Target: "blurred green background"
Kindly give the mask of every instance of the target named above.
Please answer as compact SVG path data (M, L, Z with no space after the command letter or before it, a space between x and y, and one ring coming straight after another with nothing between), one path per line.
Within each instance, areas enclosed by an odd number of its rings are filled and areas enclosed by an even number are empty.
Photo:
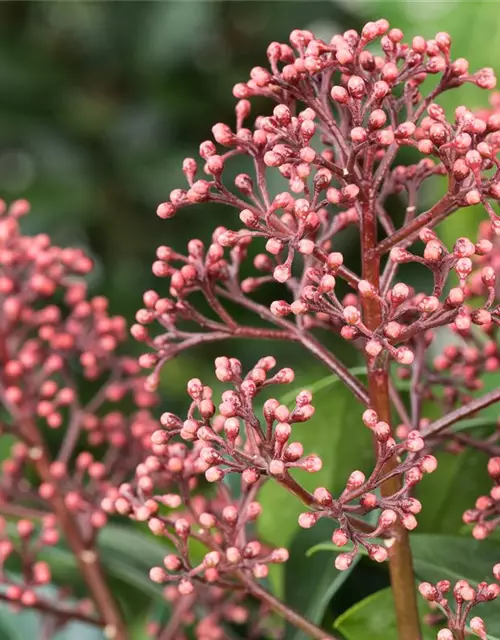
M407 40L418 34L428 38L445 29L453 38L453 57L468 57L472 69L490 65L500 74L500 6L498 2L383 0L289 1L176 1L146 2L0 1L0 197L9 200L26 196L32 203L33 212L25 222L28 232L48 231L57 243L84 246L97 262L91 289L109 296L113 312L124 314L131 323L144 289L165 287L165 282L154 278L150 269L158 243L182 248L193 234L205 240L217 224L234 225L237 217L209 206L204 213L186 211L168 223L155 217L156 205L167 198L171 189L185 185L180 163L185 156L196 156L199 142L209 137L214 122L234 123L232 85L247 78L251 66L267 64L265 49L271 40L285 41L293 28L306 28L327 39L348 28L358 28L368 20L386 17L392 25L403 29ZM216 347L185 355L169 365L161 387L170 411L183 406L185 381L195 373L209 379ZM300 363L302 379L313 379L319 367L293 347L278 345L272 349L284 367ZM469 85L442 97L439 102L449 109L462 103L472 107L487 106L487 94ZM469 212L450 219L441 233L450 241L461 235L475 234L478 218ZM269 346L247 343L225 345L226 352L250 363L269 351ZM359 598L366 592L366 571L361 578L351 578ZM375 574L369 590L373 591L379 579ZM138 581L145 571L142 565L135 575ZM423 200L430 200L436 195L428 191ZM356 267L356 250L349 258Z

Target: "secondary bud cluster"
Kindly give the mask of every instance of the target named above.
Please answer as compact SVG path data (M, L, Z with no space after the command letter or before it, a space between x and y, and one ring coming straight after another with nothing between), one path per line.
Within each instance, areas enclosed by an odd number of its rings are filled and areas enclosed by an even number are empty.
M80 611L37 589L52 581L49 564L37 560L37 553L45 546L55 545L61 535L79 558L83 549L95 563L98 554L93 548L96 534L108 521L100 503L112 484L125 480L150 447L150 436L155 426L149 410L156 402L156 396L145 389L140 366L134 359L120 354L119 350L127 335L124 317L109 315L107 299L101 296L89 297L84 277L92 270L92 260L80 249L62 248L52 244L48 235L27 236L21 232L20 219L30 211L27 201L16 201L9 207L0 201L0 301L2 308L0 323L0 404L3 415L0 434L13 442L3 460L0 481L0 508L16 520L16 534L8 537L5 521L0 522L0 564L17 555L21 557L23 567L22 582L15 582L2 570L0 580L11 602L44 610L65 621L75 615L93 620L93 605L84 602ZM62 434L55 447L51 432L55 430ZM123 401L134 403L132 411L124 411ZM82 381L89 390L81 393ZM11 514L10 504L16 505Z
M59 543L60 536L56 517L52 514L45 515L40 524L34 524L30 519L20 519L16 522L14 530L10 531L9 523L0 516L0 581L6 600L14 607L42 608L57 615L71 616L80 614L92 616L95 608L90 600L84 598L75 604L71 592L65 584L58 590L57 601L46 595L46 586L52 583L52 573L49 564L39 558L45 548L52 547ZM20 562L22 569L20 576L6 569L13 562Z
M453 587L448 580L441 580L434 585L428 582L422 582L419 586L420 593L428 602L437 604L447 619L447 627L440 630L437 635L438 640L453 640L458 637L465 637L466 627L482 640L487 640L487 630L483 619L478 616L470 617L473 608L479 604L494 600L500 595L500 586L496 583L480 582L475 588L465 580L459 580ZM495 565L493 571L496 581L500 576L500 565ZM453 608L449 603L453 600Z
M151 580L160 584L175 583L180 595L191 595L199 581L215 586L227 586L227 580L236 580L240 573L259 579L267 577L269 564L280 564L288 560L288 551L282 548L270 549L251 536L252 525L261 513L262 507L255 497L260 484L258 478L250 480L250 474L243 474L243 490L240 498L233 498L224 484L217 482L210 498L195 493L203 474L211 481L210 471L212 458L218 454L215 449L208 449L204 440L197 440L189 447L181 442L169 443L171 436L182 434L187 422L195 420L191 417L183 423L172 414L164 414L161 420L167 431L157 430L151 435L153 454L137 467L134 480L121 485L117 491L112 490L102 503L107 512L128 515L134 520L147 523L152 534L165 537L176 547L176 554L169 553L164 559L163 567L153 567L150 572ZM203 397L203 387L194 379L188 385L191 395L198 398ZM198 539L208 551L198 558L188 543ZM251 461L251 446L240 456L245 456L247 461ZM213 430L207 424L198 428ZM234 458L239 458L233 448ZM194 439L191 432L189 442Z
M409 531L417 527L416 515L422 510L422 503L411 495L414 488L425 474L434 472L438 464L435 457L424 452L425 442L418 431L410 431L403 442L397 444L391 434L391 428L386 422L379 420L377 413L369 408L363 413L363 422L373 433L376 444L376 462L373 470L368 478L359 470L353 471L347 481L345 488L338 498L334 499L328 490L322 487L314 490L312 506L316 510L300 514L299 523L303 528L310 528L322 517L332 517L338 520L340 527L335 530L332 537L333 543L341 548L352 542L352 549L336 556L335 567L340 570L346 570L351 565L361 546L365 548L370 558L381 563L388 558L387 548L379 544L373 544L371 540L390 536L398 522ZM392 495L379 495L378 489L394 476L400 476L402 480L400 489ZM353 514L364 516L375 511L379 512L377 526L367 529ZM396 456L400 462L393 468L389 468L388 463Z

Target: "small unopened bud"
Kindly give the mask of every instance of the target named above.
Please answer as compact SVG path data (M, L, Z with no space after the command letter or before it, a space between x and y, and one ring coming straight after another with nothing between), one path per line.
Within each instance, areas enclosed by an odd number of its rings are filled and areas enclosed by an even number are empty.
M471 619L469 625L474 634L478 636L483 640L487 640L486 629L484 622L482 618L476 616Z
M352 554L343 553L345 554L340 554L336 557L335 562L335 567L340 571L344 571L348 569L352 563L353 559Z
M344 318L348 325L356 325L360 320L360 312L354 305L349 305L344 308L343 313Z
M314 513L310 512L306 512L299 515L298 522L299 526L305 529L312 528L317 522L319 518L319 514Z
M357 470L352 472L348 479L347 484L347 489L350 490L358 488L363 485L366 479L364 474L361 471Z

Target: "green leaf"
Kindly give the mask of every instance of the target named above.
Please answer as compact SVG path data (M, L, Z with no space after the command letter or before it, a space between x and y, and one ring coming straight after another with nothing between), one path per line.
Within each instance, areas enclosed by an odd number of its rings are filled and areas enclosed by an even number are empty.
M488 493L491 486L491 480L488 475L486 467L486 458L483 452L468 449L457 455L442 451L438 453L438 467L433 474L425 476L417 486L415 495L422 503L423 507L421 513L417 517L419 525L419 532L426 533L456 533L461 528L463 512L473 506L478 496ZM463 481L464 478L473 478L475 481Z
M352 543L349 543L343 547L336 546L333 542L329 541L325 541L314 545L307 550L306 555L309 558L315 555L320 552L324 551L333 552L347 552L352 551L353 547ZM358 551L358 555L364 555L368 556L365 547L360 546Z
M313 623L320 625L327 607L333 597L343 584L359 560L359 555L347 571L341 572L335 569L333 559L325 562L323 557L317 556L311 559L307 557L307 551L315 541L322 539L331 534L335 524L330 520L320 520L313 529L299 531L295 537L290 548L290 558L285 567L285 602ZM304 632L287 624L285 640L307 640L308 636Z
M36 622L33 612L24 612L20 615L12 612L7 605L2 603L0 606L0 637L3 640L23 640L30 637L36 638Z
M394 609L394 602L391 588L387 588L373 594L357 603L336 619L334 629L340 631L347 640L392 640L399 640ZM423 640L436 640L436 631L423 624ZM427 604L419 597L419 607L421 618L429 610Z
M318 473L310 474L301 470L294 470L293 475L307 490L311 491L320 486L325 486L334 494L342 490L349 475L355 469L369 471L373 458L373 451L370 432L361 421L362 408L347 389L339 385L318 392L314 399L316 414L308 423L293 425L293 439L302 442L305 454L316 453L322 457L323 467ZM307 509L299 500L276 482L268 481L259 494L259 500L264 508L258 523L259 536L276 546L288 546L299 528L297 523L298 515Z

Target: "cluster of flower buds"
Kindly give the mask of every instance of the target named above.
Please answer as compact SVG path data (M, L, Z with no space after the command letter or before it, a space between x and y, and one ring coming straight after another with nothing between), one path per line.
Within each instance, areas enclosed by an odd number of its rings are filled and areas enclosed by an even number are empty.
M35 525L31 519L22 518L17 521L14 528L10 531L10 525L5 518L0 517L0 582L2 586L2 594L0 598L15 608L22 607L33 608L53 616L57 621L79 618L87 619L95 615L93 603L86 598L75 604L66 586L59 590L57 599L47 597L44 588L52 582L51 566L45 561L37 559L44 548L51 547L58 543L60 535L58 530L56 517L52 514L45 515L40 524ZM7 570L7 564L15 557L20 563L23 571L19 575Z
M338 520L340 526L333 532L332 540L336 546L343 547L349 543L353 545L351 551L338 554L334 565L340 570L348 569L361 546L365 548L370 558L378 562L384 562L388 556L387 547L371 542L378 538L388 538L389 545L395 525L399 522L408 530L413 530L417 525L416 515L422 510L421 502L411 495L413 489L425 474L432 473L437 467L436 457L426 453L424 440L417 430L407 432L403 441L398 444L392 436L389 424L380 420L375 411L368 409L363 413L363 422L373 433L376 444L376 462L372 472L368 478L359 470L353 471L348 478L345 488L337 499L333 497L326 487L319 487L314 491L312 506L314 511L304 512L299 518L299 524L305 528L311 528L321 517L332 517ZM377 490L386 483L388 479L398 475L403 479L400 489L392 495L379 495ZM368 527L366 522L357 518L357 515L364 516L375 511L379 512L378 521L375 528ZM399 461L395 468L388 463L396 456Z
M473 524L472 534L476 539L481 540L489 536L496 528L500 523L500 456L490 457L487 465L488 473L494 483L489 495L480 496L476 501L475 508L466 511L463 515L463 521L467 524ZM497 447L499 454L500 452L500 447Z
M458 638L463 638L467 628L482 640L488 639L485 623L482 618L478 616L470 617L472 609L479 604L494 600L500 595L500 586L495 582L491 583L481 582L475 588L465 580L459 580L452 589L449 580L442 580L433 585L428 582L424 582L419 585L419 590L422 596L433 605L438 606L447 618L447 627L440 630L437 635L437 640L454 640ZM500 564L496 564L493 569L495 580L500 581ZM454 607L450 607L450 595L454 601Z
M46 594L39 602L35 587L50 581L50 571L46 564L33 562L35 551L43 545L56 543L59 530L81 563L97 555L94 548L96 533L106 524L107 516L100 503L114 484L123 482L151 448L151 434L157 426L149 410L157 401L155 394L145 389L140 365L132 358L119 354L119 348L127 336L125 318L109 315L107 298L88 296L85 276L92 270L92 260L80 249L61 248L52 244L48 235L26 236L20 230L20 218L30 210L27 201L16 201L9 207L0 201L0 302L2 306L0 325L0 406L2 410L1 435L13 438L10 454L3 459L0 483L0 511L14 519L21 517L17 525L21 553L28 559L24 586L7 582L9 598L26 606L30 603L42 611L55 611L57 620L65 622L72 617L65 609L48 603ZM60 430L58 447L49 444L49 431ZM33 519L47 523L35 541ZM13 551L5 540L2 561ZM123 401L134 403L132 412L123 411ZM96 592L89 593L101 615ZM90 391L81 392L83 380Z
M84 279L93 262L80 250L55 247L46 235L22 236L18 220L30 209L25 201L0 206L0 403L7 417L0 430L17 438L0 480L0 505L27 500L41 507L40 518L55 517L81 565L97 610L114 637L124 637L113 600L100 574L92 542L110 512L146 522L153 534L165 537L175 549L149 575L177 605L179 625L168 637L182 637L181 624L191 620L190 597L213 605L213 612L195 630L199 638L223 639L223 621L243 622L247 615L241 600L221 595L240 588L265 601L256 580L267 577L268 565L287 561L286 549L269 549L253 538L252 524L261 512L257 494L264 482L277 482L303 501L308 509L298 521L306 529L325 516L339 521L332 540L340 547L352 542L353 550L337 556L336 567L346 570L361 545L376 562L387 559L387 547L372 541L386 536L398 548L422 506L411 492L423 475L436 469L432 445L477 446L491 455L488 468L496 486L466 516L477 538L485 537L497 523L499 468L495 438L481 444L447 429L453 422L433 425L422 415L426 396L451 411L482 386L482 373L498 370L500 355L495 340L500 308L496 306L500 219L492 205L500 200L500 99L494 94L490 110L475 113L460 105L450 120L438 103L441 93L468 82L487 90L497 83L491 68L470 72L467 60L451 58L451 37L443 31L430 40L417 36L405 44L403 32L380 20L324 41L305 29L291 32L290 44L272 43L268 49L269 68L253 67L249 81L235 85L236 127L219 122L198 149L201 162L187 157L182 165L188 188L173 190L156 214L166 220L183 207L213 202L236 210L240 228L217 227L207 248L198 238L189 241L186 254L160 245L152 273L169 281L169 298L148 290L130 333L150 349L135 362L117 353L126 333L124 318L109 316L105 297L88 298ZM216 379L231 385L216 408L212 389L194 378L187 385L191 400L186 419L164 412L159 430L150 413L163 364L187 348L233 337L297 342L330 368L367 408L362 419L374 436L376 460L370 477L353 470L341 495L334 497L326 486L308 493L289 470L319 471L322 459L290 439L314 413L311 393L301 390L292 408L271 397L256 412L255 397L270 385L292 383L295 374L288 367L273 373L275 358L262 358L245 377L238 359L216 358ZM475 590L461 580L454 589L456 610L447 609L448 582L421 586L421 593L446 611L450 628L440 631L440 640L462 632L472 604L497 597L498 586L482 584ZM457 209L481 205L490 219L481 227L479 242L460 237L449 251L433 229ZM337 334L361 352L369 370L367 389L313 333L316 327ZM362 271L352 272L335 246L348 226L360 235ZM432 287L421 293L396 279L400 265L414 261L432 274ZM51 576L45 565L33 564L13 601L41 603L33 588ZM434 176L447 176L447 191L430 209L420 212L419 190ZM450 327L462 348L448 345L429 365L424 357L439 327ZM402 365L401 376L410 379L410 415L397 389L389 386L389 358ZM266 96L276 103L270 115L257 117L248 127L252 96ZM270 282L283 284L283 298L261 304L250 295ZM249 158L248 172L237 174L230 189L226 166L236 155ZM227 302L259 317L256 326L242 326L225 306ZM56 455L45 444L46 429L64 429L64 438ZM382 418L392 400L403 424L395 433ZM18 521L23 553L31 553L29 520ZM99 388L91 400L80 401L79 377ZM286 190L274 196L268 178L273 170L286 180ZM398 165L399 150L408 147L421 158L409 166ZM404 203L404 220L400 227L392 217L393 201ZM476 617L468 625L478 636L486 638L483 621ZM138 411L128 416L119 406L128 394ZM228 474L238 474L242 491L233 496ZM2 532L0 560L13 552ZM249 277L242 264L251 255L256 274ZM375 529L363 517L375 510L380 511ZM203 481L211 483L208 495L195 495ZM382 410L372 389L381 380ZM429 76L437 76L436 86L425 93ZM107 450L103 458L93 455L95 446ZM192 540L205 548L197 558ZM445 390L434 395L432 384Z
M191 494L196 486L196 476L201 474L206 466L200 457L190 456L183 444L177 449L163 445L166 453L157 455L154 470L151 456L137 470L136 482L121 485L118 496L111 495L103 501L103 507L110 511L129 515L132 519L146 522L153 534L166 537L175 548L176 553L166 554L163 567L153 567L150 572L151 581L161 584L174 584L181 595L190 595L198 582L221 587L239 583L235 580L240 575L261 579L267 577L269 564L280 564L288 560L288 552L285 548L270 549L256 540L249 538L252 523L260 516L263 507L255 500L256 488L244 484L241 497L234 500L225 484L217 484L214 498ZM193 539L199 541L206 550L201 558L194 558L190 543ZM157 485L171 491L164 493L154 493ZM148 476L142 475L146 466L150 467ZM178 457L181 449L186 454L184 458Z
M464 305L472 255L484 256L490 245L461 238L449 253L430 227L459 208L482 202L497 229L500 223L488 200L500 199L500 181L491 172L500 143L500 119L494 103L493 112L474 114L462 106L456 110L454 122L448 122L443 109L433 101L442 91L470 82L489 90L496 85L491 68L469 73L467 60L450 58L451 37L441 32L431 41L416 36L409 45L403 42L403 33L381 20L366 25L360 33L350 30L325 42L308 31L292 31L289 44L272 43L267 51L271 69L253 68L248 82L235 85L237 130L221 123L213 127L214 140L201 143L200 154L207 179L196 179L199 164L190 157L182 164L190 189L177 189L158 208L159 217L169 218L186 205L212 201L237 209L243 228L235 232L219 226L206 253L200 240L191 240L186 257L160 246L153 272L171 278L170 294L178 300L167 300L149 292L149 303L138 315L133 335L157 349L157 355L144 355L143 366L156 367L150 381L155 386L160 366L181 349L174 319L193 319L214 334L224 328L198 313L185 298L200 288L225 325L230 318L220 302L215 302L214 281L219 280L218 295L252 309L247 295L272 279L287 285L292 300L276 300L270 307L277 324L290 315L289 323L308 330L316 326L339 332L374 359L385 351L401 365L413 364L412 337L453 322L461 332L472 324L491 325L491 298L483 309L470 312ZM380 244L391 248L392 265L380 289L371 281L361 279L344 266L343 254L331 251L332 239L349 224L359 225L368 202L366 194L369 188L379 195L375 212L388 237ZM432 294L411 292L405 284L391 282L399 264L414 261L426 265L434 275ZM423 182L434 175L448 175L456 188L416 220L417 194ZM233 193L222 180L225 165L235 152L250 156L254 174L237 174ZM254 267L264 275L238 280L240 262L246 257L248 243L263 238L266 252L254 256ZM252 109L248 98L261 94L278 102L271 116L257 116L253 130L243 126ZM383 201L393 194L407 195L406 228L396 229ZM269 198L265 168L276 169L289 181L289 190ZM410 146L427 156L415 165L391 167L401 146ZM362 307L375 299L385 312L377 328L365 326ZM438 88L427 97L421 94L421 85L430 74L440 77ZM145 325L156 320L170 331L152 341ZM339 301L336 291L339 278L355 290ZM408 246L419 237L425 244L424 256L409 251ZM458 276L459 286L443 293L450 272ZM302 255L302 276L293 278L293 262ZM322 79L321 94L306 88ZM382 56L371 53L375 40L379 40ZM368 185L366 167L373 170L375 183ZM317 150L316 133L320 133L324 149ZM230 261L224 258L224 247L232 248ZM172 266L173 259L185 263L179 268ZM229 150L218 153L217 144Z
M215 365L218 380L232 383L236 389L225 392L217 414L210 389L197 380L190 381L191 406L186 420L164 413L165 430L152 435L162 465L171 469L169 459L181 457L184 480L194 485L198 472L219 487L227 474L239 473L248 492L273 479L301 497L309 510L300 516L300 526L309 528L325 515L340 522L333 538L338 547L352 542L353 550L337 557L337 567L347 569L361 544L376 561L387 558L386 548L371 539L394 536L399 528L414 529L421 504L411 494L424 473L434 471L437 461L429 452L443 444L454 451L473 441L467 436L432 427L424 415L423 400L429 398L451 412L482 387L482 373L499 369L500 357L494 334L500 319L496 305L496 236L500 234L500 218L492 207L499 200L500 100L493 96L491 110L475 113L460 105L451 120L438 103L441 93L468 82L488 91L497 84L491 68L470 72L468 60L451 57L451 36L443 31L430 40L417 35L407 44L401 31L380 20L366 24L360 32L349 30L326 41L305 30L292 31L289 43L272 42L268 49L269 68L253 67L249 80L234 86L236 127L220 122L212 128L213 139L200 144L200 162L189 157L182 164L188 187L174 190L156 212L164 220L191 205L213 202L235 209L241 224L237 228L217 227L207 250L198 239L190 241L186 256L162 245L152 269L157 276L170 278L170 299L148 291L131 333L152 350L141 357L141 366L151 369L149 388L156 388L163 364L186 348L231 337L284 339L300 343L338 375L368 409L363 417L376 442L376 462L370 478L355 470L338 498L323 487L308 495L288 472L295 465L314 472L321 464L317 456L304 456L301 445L288 440L298 415L312 414L311 395L301 391L292 410L271 399L264 404L264 427L253 411L251 399L267 383L290 381L294 376L287 368L269 380L262 361L243 379L239 362L220 357ZM369 371L387 371L389 358L401 366L399 376L410 381L411 416L397 390L392 389L402 425L396 432L374 412L369 392L313 334L315 328L339 335L362 353ZM480 204L489 216L477 242L462 236L448 249L433 228L457 210ZM348 258L336 249L344 230L351 225L360 235L362 270L359 276L347 266ZM428 268L433 281L426 291L418 291L396 278L401 265L413 262ZM434 176L447 176L448 190L430 209L421 211L420 192ZM459 346L449 345L429 364L426 355L441 327L450 328ZM227 300L268 322L267 328L239 325L225 306ZM274 281L284 285L283 297L262 305L251 295L260 287ZM251 97L263 95L276 103L270 114L257 116L250 127ZM231 187L226 167L235 155L249 158L249 172L237 174ZM267 178L273 170L288 182L286 190L273 196ZM408 167L398 164L400 150L409 147L421 157ZM401 226L392 218L394 195L405 210ZM363 516L376 509L380 511L377 527L368 527ZM251 255L256 274L242 276L242 262ZM135 481L150 484L154 464ZM397 487L387 495L387 478L397 478ZM195 291L204 294L203 308L198 307ZM160 335L151 335L148 325L160 326ZM427 92L427 80L436 76L436 85ZM170 443L172 435L186 442L182 446ZM125 507L136 517L139 503ZM380 257L390 255L382 270ZM206 302L214 313L206 316ZM192 321L201 328L193 332Z
M321 469L321 459L314 454L304 455L303 446L298 442L289 442L293 424L308 421L314 413L309 392L302 391L298 395L293 409L289 409L277 400L269 399L264 402L262 419L258 418L253 406L254 398L264 389L274 384L287 384L294 380L293 370L283 369L271 374L277 362L271 357L264 357L243 377L241 362L233 358L221 357L215 361L215 373L219 381L232 384L235 389L224 391L217 411L212 396L212 389L194 378L188 382L187 389L191 402L185 421L170 412L161 416L162 429L155 430L151 436L151 454L137 466L134 480L110 491L101 505L108 512L117 512L147 523L152 532L173 539L181 556L166 556L165 569L156 567L151 572L151 578L158 583L176 579L180 593L189 594L197 577L216 584L224 574L240 570L250 572L256 579L267 576L267 564L285 562L289 555L285 549L267 550L257 541L246 542L245 528L260 515L261 507L255 497L263 481L270 477L285 485L297 483L289 474L290 469L299 468L311 473ZM189 559L187 541L190 535L202 540L210 550L201 561L194 566ZM241 474L243 496L234 501L222 480L229 473ZM191 494L198 487L201 474L211 483L215 483L216 498L211 501ZM174 509L189 506L186 512L163 515L164 508Z

